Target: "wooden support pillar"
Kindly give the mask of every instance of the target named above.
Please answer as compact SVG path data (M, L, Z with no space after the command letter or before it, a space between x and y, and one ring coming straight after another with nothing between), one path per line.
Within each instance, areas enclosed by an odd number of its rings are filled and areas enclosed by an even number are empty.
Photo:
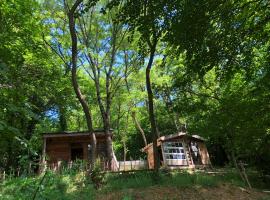
M41 171L41 173L45 171L47 166L46 165L46 141L47 143L46 138L43 138L43 148L42 153L41 168L40 173Z
M186 158L189 168L191 168L195 167L192 155L190 144L190 140L186 139L183 140L183 146L184 144L186 154Z
M164 150L164 145L162 141L161 143L161 149L163 160L163 165L164 167L168 167L166 158Z

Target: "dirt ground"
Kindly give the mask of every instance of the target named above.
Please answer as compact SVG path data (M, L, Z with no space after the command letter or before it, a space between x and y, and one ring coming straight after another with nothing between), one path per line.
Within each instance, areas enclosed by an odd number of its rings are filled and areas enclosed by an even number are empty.
M105 194L100 195L96 198L99 200L270 200L270 195L265 193L253 190L249 191L242 188L224 184L217 187L207 187L209 188L201 187L184 188L166 187L162 187L156 186L148 188L142 189L131 189L123 191L113 192L105 195Z

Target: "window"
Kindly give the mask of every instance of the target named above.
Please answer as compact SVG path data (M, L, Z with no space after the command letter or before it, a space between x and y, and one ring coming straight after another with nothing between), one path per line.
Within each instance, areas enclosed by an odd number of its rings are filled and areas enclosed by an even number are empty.
M186 158L184 148L182 143L180 142L164 142L164 152L166 160L185 160Z

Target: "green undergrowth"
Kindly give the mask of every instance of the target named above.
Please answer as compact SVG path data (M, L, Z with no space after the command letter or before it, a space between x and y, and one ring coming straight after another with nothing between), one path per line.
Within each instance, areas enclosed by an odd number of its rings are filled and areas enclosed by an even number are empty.
M85 199L94 199L95 192L92 184L87 180L86 176L82 172L74 174L59 174L51 172L48 172L41 185L40 183L43 176L31 177L24 177L14 178L6 181L0 185L0 199L7 200L28 200L32 199L38 187L39 187L35 200L39 200L46 200L44 199L53 200L62 200Z
M239 177L235 172L229 172L218 174L210 174L203 172L190 173L183 171L162 171L157 174L151 171L137 171L139 172L127 173L108 173L104 175L104 183L97 191L94 186L89 177L82 172L66 172L61 174L52 172L48 172L41 185L40 183L43 176L12 178L0 183L0 200L26 200L33 199L34 194L40 184L35 200L65 200L78 199L83 200L85 199L89 200L94 199L97 194L108 194L113 191L128 191L128 189L145 188L154 186L184 188L197 186L204 187L214 187L220 184L226 183L238 186L245 187L245 186Z
M124 174L108 174L106 178L107 184L101 189L105 192L110 192L114 190L122 190L132 188L143 188L150 187L155 185L162 186L185 187L199 186L206 187L212 187L217 186L222 183L227 183L243 187L245 186L239 177L234 173L226 173L226 175L221 174L217 175L212 175L200 172L193 173L189 173L185 171L173 171L171 172L162 172L158 174L151 172L139 172L127 174L123 173Z

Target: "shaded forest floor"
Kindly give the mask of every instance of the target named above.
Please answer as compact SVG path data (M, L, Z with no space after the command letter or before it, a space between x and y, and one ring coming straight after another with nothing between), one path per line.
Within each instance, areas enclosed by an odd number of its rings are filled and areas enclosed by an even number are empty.
M126 190L113 192L109 194L99 194L96 199L101 200L147 200L151 199L160 200L270 200L270 196L264 193L253 190L251 191L244 190L243 188L238 187L228 184L224 184L217 186L213 187L209 187L197 186L180 188L169 186L153 186L148 188L138 189L128 189Z
M255 178L250 176L252 184L258 189L247 190L245 185L234 171L226 171L226 173L209 174L204 172L196 172L192 174L182 171L169 171L161 172L158 176L152 172L145 171L143 172L126 173L118 174L120 173L99 174L103 179L103 184L97 191L94 187L94 184L90 181L88 176L83 172L73 171L66 171L61 174L52 172L48 172L41 185L42 176L7 178L4 182L0 183L0 200L25 200L32 199L37 190L36 200L90 200L94 199L101 200L142 200L146 199L161 200L234 200L270 200L270 195L261 191L266 190L270 190L270 184L260 184L256 183Z

